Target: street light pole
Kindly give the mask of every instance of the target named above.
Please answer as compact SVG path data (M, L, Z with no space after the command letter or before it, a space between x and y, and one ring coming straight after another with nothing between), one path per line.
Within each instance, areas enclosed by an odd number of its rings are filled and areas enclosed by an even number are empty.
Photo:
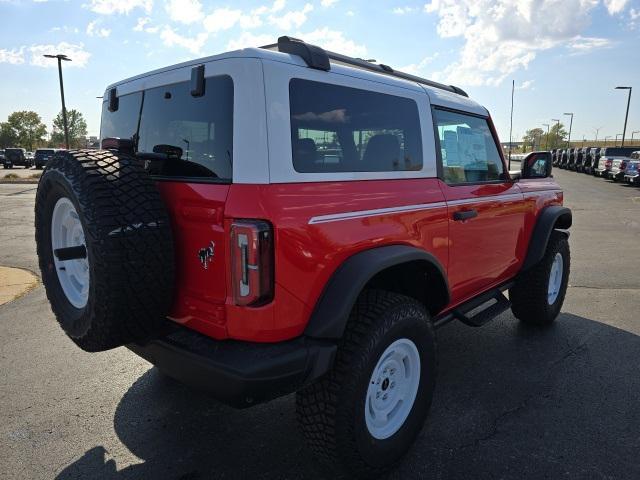
M70 61L72 60L63 54L51 55L47 54L43 57L52 58L56 58L58 63L60 89L62 106L62 110L64 129L66 149L68 150L70 148L68 128L66 109L65 103L62 70L62 61Z
M542 125L547 127L547 133L545 145L545 150L548 150L549 138L549 129L550 125L549 124L545 124L543 123Z
M556 148L559 147L559 127L560 119L550 119L555 122L556 122L556 139L555 146Z
M570 128L568 137L567 148L570 148L571 133L572 129L572 125L574 113L564 113L564 115L570 115L571 117L570 124Z
M598 138L599 130L604 127L597 127L599 128L594 128L595 134L595 142L597 142Z
M613 138L610 136L605 136L605 147L607 144L607 142L609 138Z
M628 117L630 102L631 95L632 91L632 87L627 87L619 86L614 88L623 90L626 89L628 90L628 99L625 118L623 131L622 135L622 139L621 146L624 146L624 142Z

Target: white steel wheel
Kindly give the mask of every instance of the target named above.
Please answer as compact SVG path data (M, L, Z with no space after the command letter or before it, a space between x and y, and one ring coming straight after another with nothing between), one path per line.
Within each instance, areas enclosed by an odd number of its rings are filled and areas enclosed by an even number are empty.
M553 305L558 297L559 294L562 287L562 283L564 270L564 261L561 253L559 251L555 256L551 267L548 286L547 301L549 305Z
M395 434L403 425L412 410L420 382L420 355L414 342L406 338L402 338L395 341L383 352L376 365L371 376L365 402L365 418L368 431L375 438L380 440L388 438Z
M52 250L86 245L84 231L78 214L72 202L67 197L62 197L56 203L53 210L51 225L51 236ZM69 303L79 309L85 307L88 301L90 278L88 258L75 259L60 261L54 253L54 264L60 285Z

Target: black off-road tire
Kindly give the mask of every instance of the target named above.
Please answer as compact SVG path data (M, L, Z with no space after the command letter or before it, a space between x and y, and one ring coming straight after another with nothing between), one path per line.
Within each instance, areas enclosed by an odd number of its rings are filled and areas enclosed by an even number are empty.
M172 304L174 283L174 249L169 217L154 182L137 159L108 151L72 150L57 153L49 162L40 179L36 196L35 213L36 243L43 283L54 314L67 335L85 351L101 351L151 337L160 329ZM89 268L89 286L86 306L77 309L68 299L60 283L54 262L52 243L52 215L55 204L63 196L72 202L79 217L84 232Z
M548 325L554 322L561 310L566 293L570 271L570 250L567 235L559 231L553 231L550 237L544 257L538 264L520 276L509 292L513 315L524 323L536 325ZM558 253L562 255L563 265L562 279L560 290L555 300L551 305L548 301L548 291L551 270L555 257Z
M310 447L329 470L349 477L370 478L386 473L399 461L412 445L423 426L429 410L435 386L437 367L436 341L432 325L424 306L412 298L384 291L370 290L362 294L355 305L339 347L333 369L321 379L298 392L296 396L296 406L298 422ZM386 439L377 439L369 432L365 419L365 400L371 376L379 358L389 345L401 338L407 338L414 342L420 357L420 380L415 400L408 416L398 431Z

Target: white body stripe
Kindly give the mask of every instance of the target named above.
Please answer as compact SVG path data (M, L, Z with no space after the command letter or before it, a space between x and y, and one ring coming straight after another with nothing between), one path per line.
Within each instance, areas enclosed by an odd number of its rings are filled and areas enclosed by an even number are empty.
M356 211L324 215L313 217L309 220L308 224L316 224L363 218L398 213L411 212L463 205L472 204L523 199L523 193L512 193L506 194L457 200L446 202L437 202L376 209ZM562 190L546 190L535 192L527 192L526 197L537 196L552 193L558 193Z

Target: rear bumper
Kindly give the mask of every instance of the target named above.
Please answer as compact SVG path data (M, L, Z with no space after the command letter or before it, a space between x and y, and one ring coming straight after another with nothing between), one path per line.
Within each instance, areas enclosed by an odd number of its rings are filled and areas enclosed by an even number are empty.
M636 175L625 175L624 178L625 182L633 184L638 183L640 182L640 175L638 174L634 174Z
M177 327L169 334L142 344L131 344L126 347L156 366L164 373L188 385L208 392L222 402L237 408L245 408L295 391L327 372L332 367L337 347L335 343L300 337L289 341L276 343L254 343L229 340L219 341L183 327Z

